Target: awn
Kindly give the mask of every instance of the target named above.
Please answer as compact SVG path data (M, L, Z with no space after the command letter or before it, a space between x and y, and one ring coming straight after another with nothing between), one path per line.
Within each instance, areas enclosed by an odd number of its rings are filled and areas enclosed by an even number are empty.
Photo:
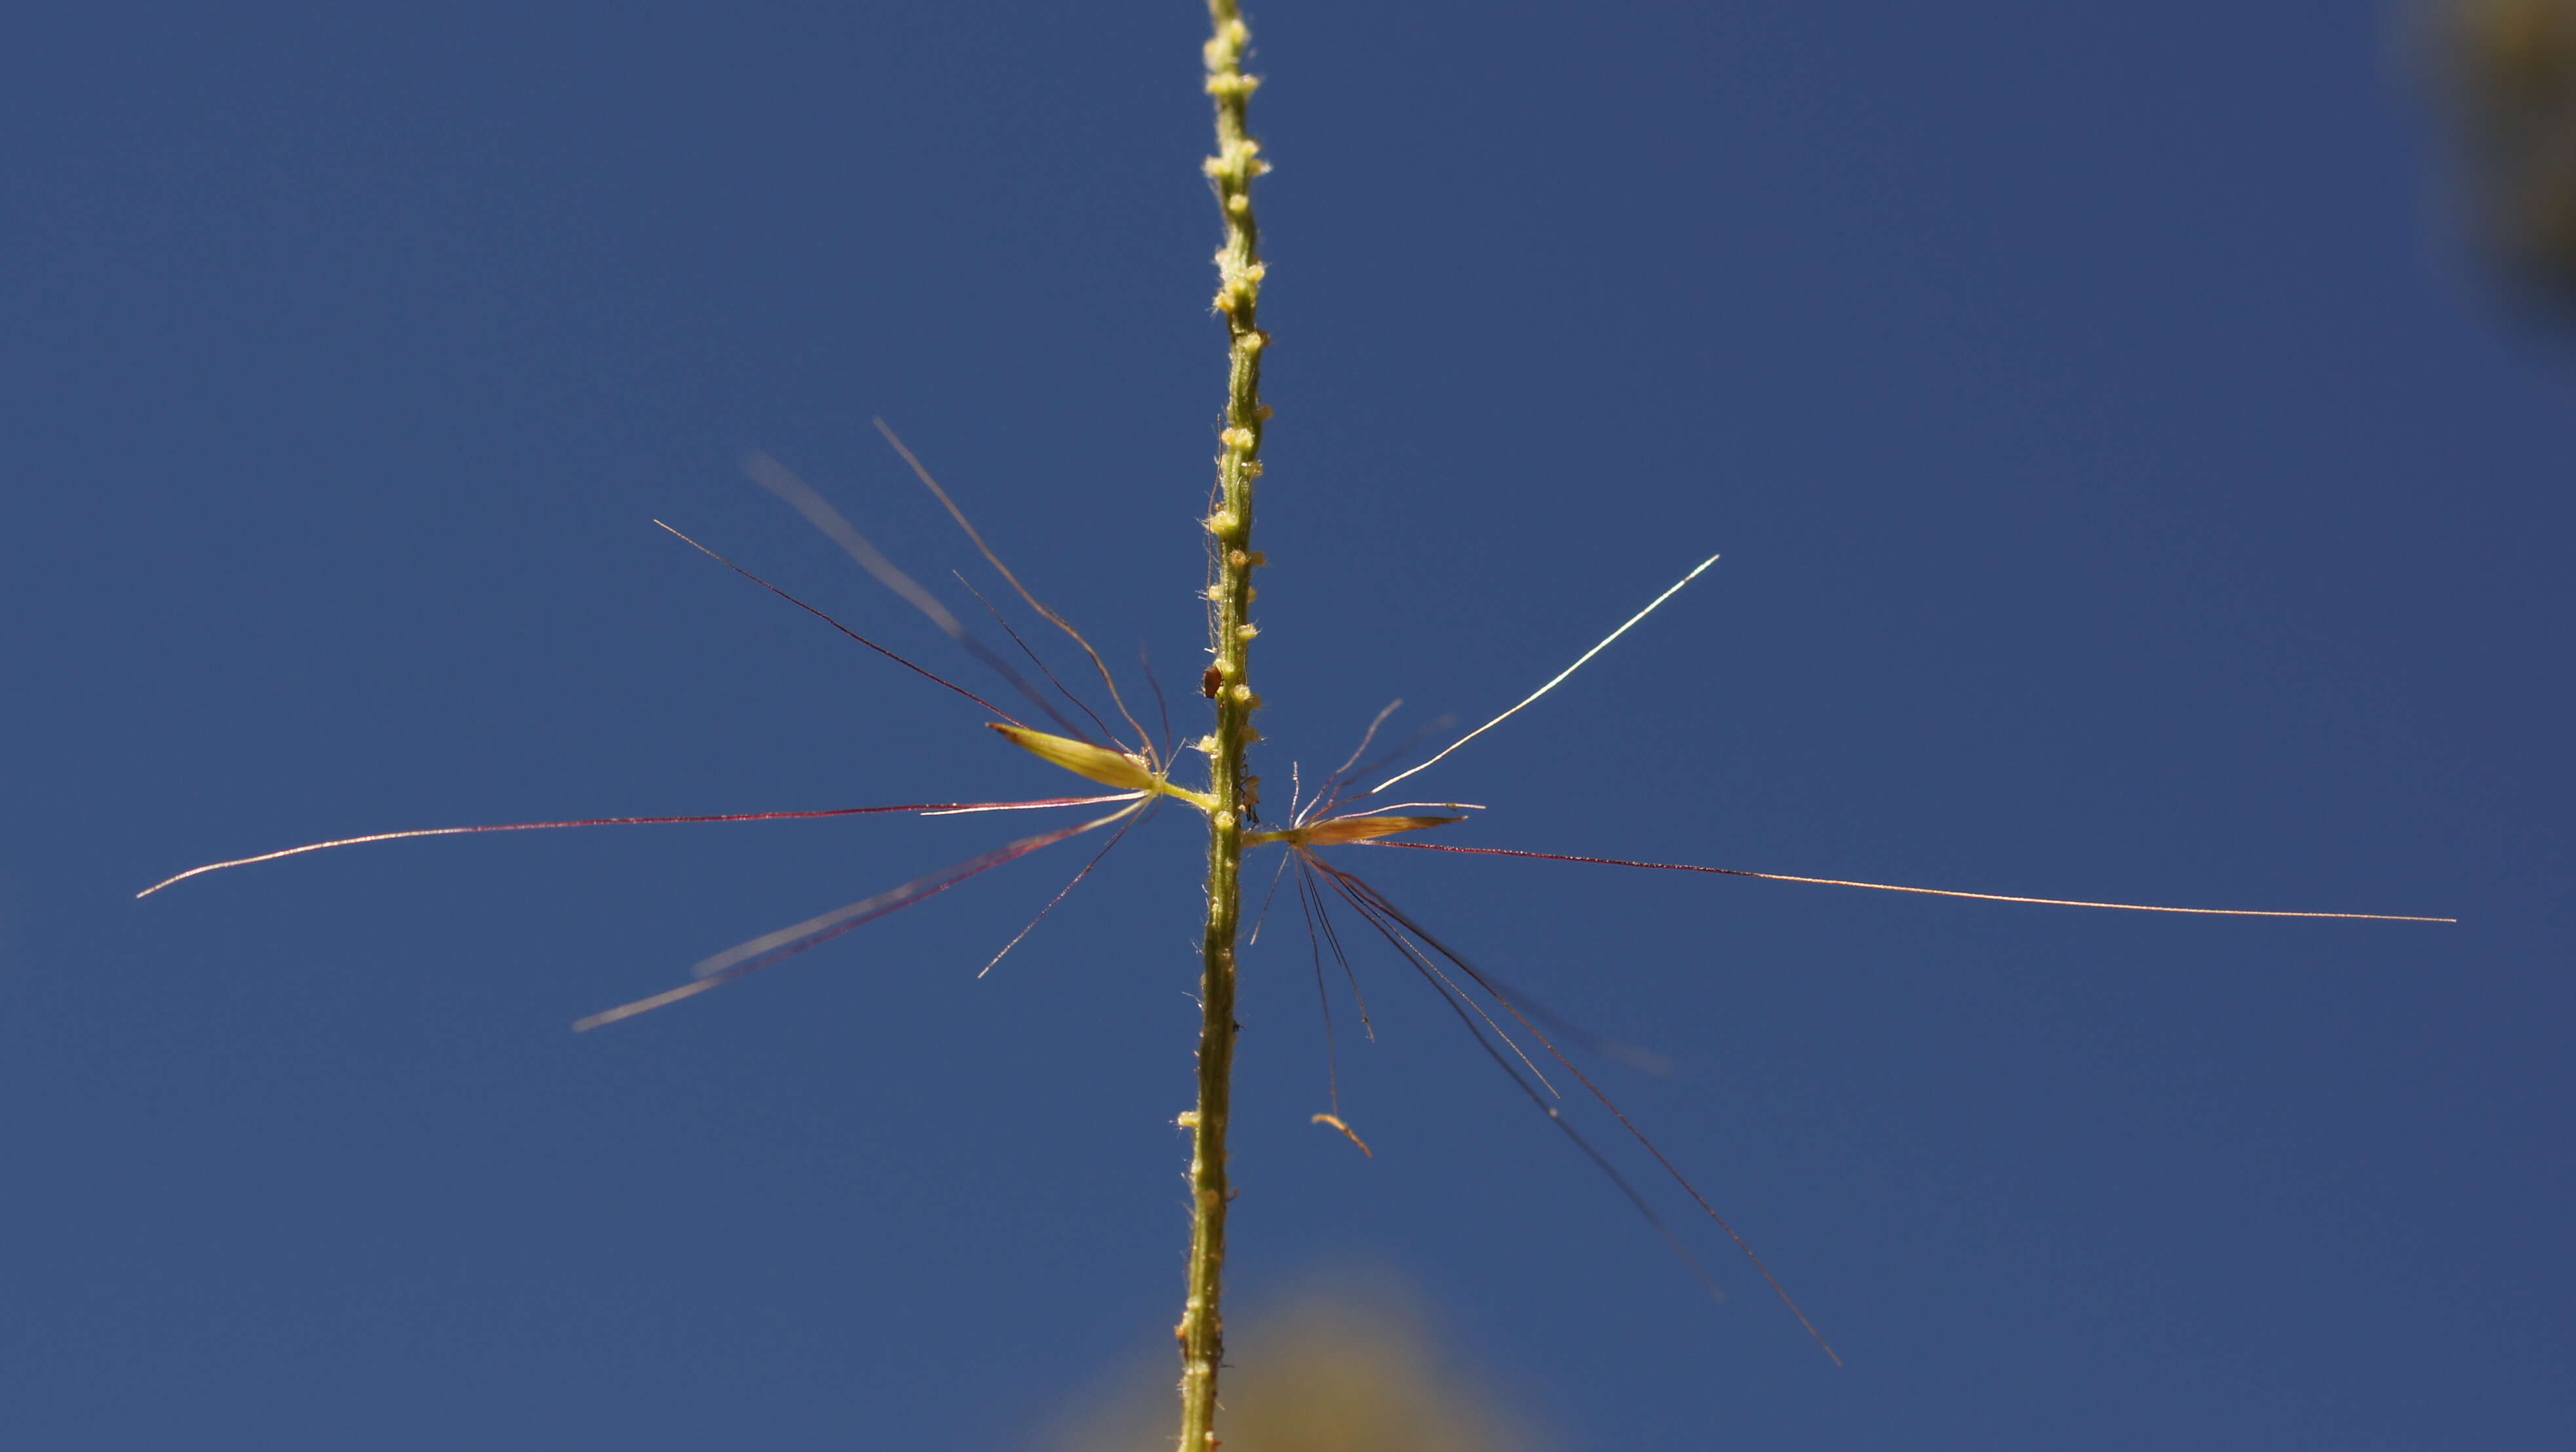
M1502 1072L1599 1168L1685 1263L1714 1291L1716 1283L1643 1195L1553 1104L1562 1095L1539 1062L1545 1059L1579 1083L1749 1260L1830 1357L1830 1344L1749 1245L1649 1138L1565 1053L1558 1040L1633 1062L1638 1053L1595 1041L1448 946L1378 888L1322 855L1329 848L1373 846L1695 873L2010 903L2200 915L2448 922L2452 919L2379 914L2183 907L2041 898L1636 860L1391 839L1461 822L1476 804L1414 801L1367 805L1548 694L1718 562L1703 561L1525 698L1421 762L1361 791L1351 784L1409 753L1411 742L1366 767L1356 767L1399 702L1378 714L1349 758L1309 794L1295 787L1286 825L1247 833L1245 846L1282 846L1281 874L1292 865L1326 1026L1329 1111L1312 1117L1371 1153L1341 1116L1324 954L1341 966L1367 1029L1368 1010L1331 909L1336 900L1366 923L1434 991ZM1102 815L1014 840L875 895L735 945L698 962L683 985L579 1019L574 1030L586 1031L677 1002L783 961L999 867L1078 836L1117 826L1098 854L984 967L988 973L1164 799L1176 799L1206 814L1217 807L1212 794L1173 784L1168 721L1160 750L1131 713L1104 659L1073 627L1031 594L908 448L880 422L887 439L1022 601L1081 647L1135 741L1130 746L1056 676L996 610L993 616L1053 690L1052 697L976 637L933 594L893 564L810 486L763 453L745 464L754 480L798 510L872 575L1008 684L1060 731L1040 731L990 701L851 630L829 615L665 524L673 535L877 653L1000 717L989 728L1041 759L1112 790L1105 794L1008 801L944 802L708 815L600 818L423 829L337 839L191 868L142 891L144 897L198 875L334 848L411 838L576 827L785 820L898 813L935 816L1110 806ZM1083 730L1054 703L1059 696L1087 718L1106 742ZM1211 668L1202 690L1215 696L1220 674ZM1533 1058L1511 1026L1539 1048Z

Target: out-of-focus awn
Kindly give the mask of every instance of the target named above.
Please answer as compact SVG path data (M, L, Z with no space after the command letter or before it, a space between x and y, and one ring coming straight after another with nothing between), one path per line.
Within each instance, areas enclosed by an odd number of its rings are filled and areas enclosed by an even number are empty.
M1718 562L1715 555L1697 565L1531 694L1421 762L1361 791L1350 785L1409 754L1423 733L1365 767L1359 765L1400 700L1378 714L1348 758L1309 793L1295 786L1286 826L1246 833L1245 846L1283 846L1281 874L1292 868L1326 1026L1329 1111L1312 1117L1370 1151L1341 1115L1325 955L1337 962L1372 1038L1368 1008L1332 910L1336 901L1372 929L1445 1004L1494 1063L1596 1166L1712 1291L1716 1283L1642 1193L1554 1105L1561 1093L1540 1064L1544 1059L1580 1085L1748 1259L1830 1357L1841 1359L1752 1248L1648 1137L1566 1054L1564 1044L1635 1063L1640 1051L1597 1041L1447 945L1375 886L1322 855L1329 848L1370 846L1680 872L2015 904L2207 916L2447 923L2454 919L2394 914L2196 907L2048 898L1607 857L1393 839L1464 821L1479 805L1438 800L1368 804L1544 697ZM696 963L686 984L577 1020L575 1030L598 1028L688 998L799 954L1010 862L1106 827L1119 828L1096 856L983 968L989 973L1166 797L1210 813L1214 796L1172 784L1169 743L1159 750L1126 704L1103 658L1077 630L1028 591L910 450L879 420L886 438L1024 603L1074 641L1096 669L1114 711L1136 737L1132 745L1118 738L986 601L986 608L1047 682L1108 740L1087 733L913 578L895 566L809 485L763 453L745 463L753 479L795 508L873 576L1004 681L1061 732L1039 731L989 701L850 629L831 616L664 524L674 535L858 642L1001 718L989 728L1041 759L1113 790L1106 794L1007 801L947 802L711 815L599 818L423 829L335 839L188 869L142 891L145 897L198 875L334 848L412 838L560 828L784 820L899 813L938 816L1097 806L1115 807L1088 820L1026 836L867 898L736 945Z
M1136 735L1132 745L1118 739L994 611L996 620L1060 696L1074 704L1111 743L1106 745L1078 726L1002 655L984 644L939 599L887 558L816 491L769 455L754 453L744 465L752 479L796 509L871 575L1004 681L1064 734L1037 731L1000 706L852 629L836 618L660 520L655 523L693 548L878 654L1001 718L991 728L1041 758L1116 789L1105 794L1006 801L955 801L749 813L607 817L405 830L334 839L191 868L142 890L141 898L203 874L342 847L416 838L570 828L784 820L905 813L944 816L1110 805L1116 809L1082 822L1023 837L857 902L755 938L699 961L684 985L577 1020L575 1031L586 1031L688 998L786 959L946 891L982 873L1092 831L1119 827L1098 855L986 964L986 971L1017 946L1163 796L1177 797L1205 810L1212 798L1169 782L1170 762L1128 710L1104 661L1074 627L1037 599L988 546L963 511L881 420L886 438L1029 608L1073 639L1097 669L1115 710Z
M1461 821L1477 804L1421 801L1357 807L1437 763L1550 692L1718 561L1712 555L1530 694L1425 760L1360 793L1342 787L1395 705L1379 713L1348 760L1294 808L1289 826L1248 835L1247 845L1276 843L1287 848L1299 875L1299 900L1312 937L1349 970L1348 958L1330 916L1333 897L1358 914L1451 1007L1468 1033L1534 1104L1592 1160L1713 1291L1716 1284L1628 1180L1549 1102L1559 1094L1538 1064L1466 988L1479 992L1608 1112L1706 1216L1735 1244L1829 1357L1841 1362L1818 1328L1747 1242L1648 1137L1559 1046L1561 1038L1611 1057L1635 1060L1635 1051L1596 1042L1448 946L1371 884L1319 855L1324 848L1357 845L1572 862L2034 905L2238 917L2289 917L2449 923L2452 919L2406 915L2188 907L2044 898L1514 849L1475 847L1391 839ZM1312 1116L1368 1150L1342 1117L1326 1007L1329 1113ZM1319 950L1314 955L1318 991L1328 999ZM1449 815L1405 814L1427 808L1445 810Z

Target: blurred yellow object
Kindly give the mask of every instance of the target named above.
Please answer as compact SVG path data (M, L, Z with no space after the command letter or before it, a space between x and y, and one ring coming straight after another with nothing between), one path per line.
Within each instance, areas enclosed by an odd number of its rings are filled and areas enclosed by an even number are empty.
M1535 1452L1539 1444L1500 1406L1496 1392L1460 1372L1442 1355L1416 1314L1397 1300L1370 1293L1347 1291L1310 1295L1278 1314L1229 1328L1221 1439L1228 1452ZM1107 1402L1054 1445L1062 1452L1157 1452L1169 1446L1170 1376L1167 1352L1121 1379Z
M2460 109L2472 156L2484 224L2491 243L2515 275L2569 305L2576 305L2576 0L2441 0L2437 13L2438 60Z

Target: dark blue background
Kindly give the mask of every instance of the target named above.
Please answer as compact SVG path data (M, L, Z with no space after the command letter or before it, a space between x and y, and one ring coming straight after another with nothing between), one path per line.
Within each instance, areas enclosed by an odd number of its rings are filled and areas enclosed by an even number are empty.
M1278 923L1247 967L1233 1287L1246 1314L1353 1262L1415 1282L1456 1341L1571 1447L2563 1446L2576 1430L2569 952L2571 352L2497 302L2456 237L2442 134L2385 15L2357 6L1984 4L1276 4L1256 9L1274 424L1262 504L1264 773L1337 759L1383 700L1481 720L1548 675L1708 551L1726 562L1557 695L1420 781L1495 809L1451 840L2076 897L2457 914L2458 928L2141 917L1408 854L1347 855L1460 945L1679 1072L1605 1079L1766 1255L1850 1359L1835 1370L1704 1225L1689 1231L1736 1295L1716 1308L1383 954L1368 958L1380 1043L1342 1042L1344 1105L1376 1160L1318 1128L1323 1054L1301 940ZM867 655L653 530L657 514L936 662L947 647L734 468L746 447L777 452L926 579L971 557L867 425L892 419L1039 590L1125 660L1143 641L1182 691L1199 662L1199 535L1221 384L1195 7L112 6L21 17L1 65L0 394L5 394L6 938L0 965L0 1412L17 1447L1001 1447L1168 1332L1179 1299L1200 833L1166 812L987 980L971 973L1079 863L1025 863L764 976L592 1037L571 1018L676 982L695 957L977 851L1010 831L976 819L654 829L390 844L129 894L189 863L390 826L1057 792L1068 780L989 737L972 709Z

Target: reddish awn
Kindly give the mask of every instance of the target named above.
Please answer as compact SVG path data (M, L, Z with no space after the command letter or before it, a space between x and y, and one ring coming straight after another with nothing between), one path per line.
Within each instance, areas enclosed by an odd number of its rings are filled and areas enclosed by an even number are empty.
M1717 562L1711 556L1526 697L1421 762L1362 790L1355 783L1409 754L1409 746L1360 767L1394 705L1379 714L1349 757L1310 793L1295 785L1286 825L1247 834L1246 845L1285 848L1272 893L1291 866L1326 1026L1329 1111L1313 1117L1369 1150L1340 1115L1326 956L1338 965L1366 1030L1369 1012L1333 910L1337 904L1367 926L1433 991L1504 1074L1602 1172L1686 1264L1714 1290L1715 1282L1642 1193L1555 1105L1562 1095L1542 1061L1578 1083L1745 1256L1830 1357L1830 1344L1741 1235L1566 1053L1566 1045L1616 1059L1637 1053L1593 1039L1449 946L1375 886L1324 854L1329 849L1364 846L1542 860L2023 904L2210 916L2448 922L2453 919L2389 914L2209 908L2055 899L1582 855L1393 839L1463 821L1474 803L1381 801L1390 788L1428 769L1552 691ZM990 701L885 647L676 530L672 534L876 653L999 717L990 728L1029 753L1111 790L1103 794L1006 801L959 801L683 816L615 817L406 830L324 841L191 868L143 890L139 898L207 873L341 847L416 838L563 828L792 820L902 813L936 816L1108 807L1095 816L1016 839L869 897L730 947L698 962L682 985L579 1019L575 1031L593 1029L689 998L790 958L1004 865L1077 837L1115 827L1104 847L983 968L987 973L1168 797L1206 813L1214 798L1173 783L1168 712L1160 748L1139 722L1099 652L1004 565L957 504L889 429L887 438L1023 604L1074 642L1093 670L1124 735L1062 680L990 602L976 596L1045 687L975 635L938 597L892 563L811 487L767 455L753 455L746 469L997 677L1056 730L1042 731ZM1214 695L1217 671L1202 679L1203 693Z

